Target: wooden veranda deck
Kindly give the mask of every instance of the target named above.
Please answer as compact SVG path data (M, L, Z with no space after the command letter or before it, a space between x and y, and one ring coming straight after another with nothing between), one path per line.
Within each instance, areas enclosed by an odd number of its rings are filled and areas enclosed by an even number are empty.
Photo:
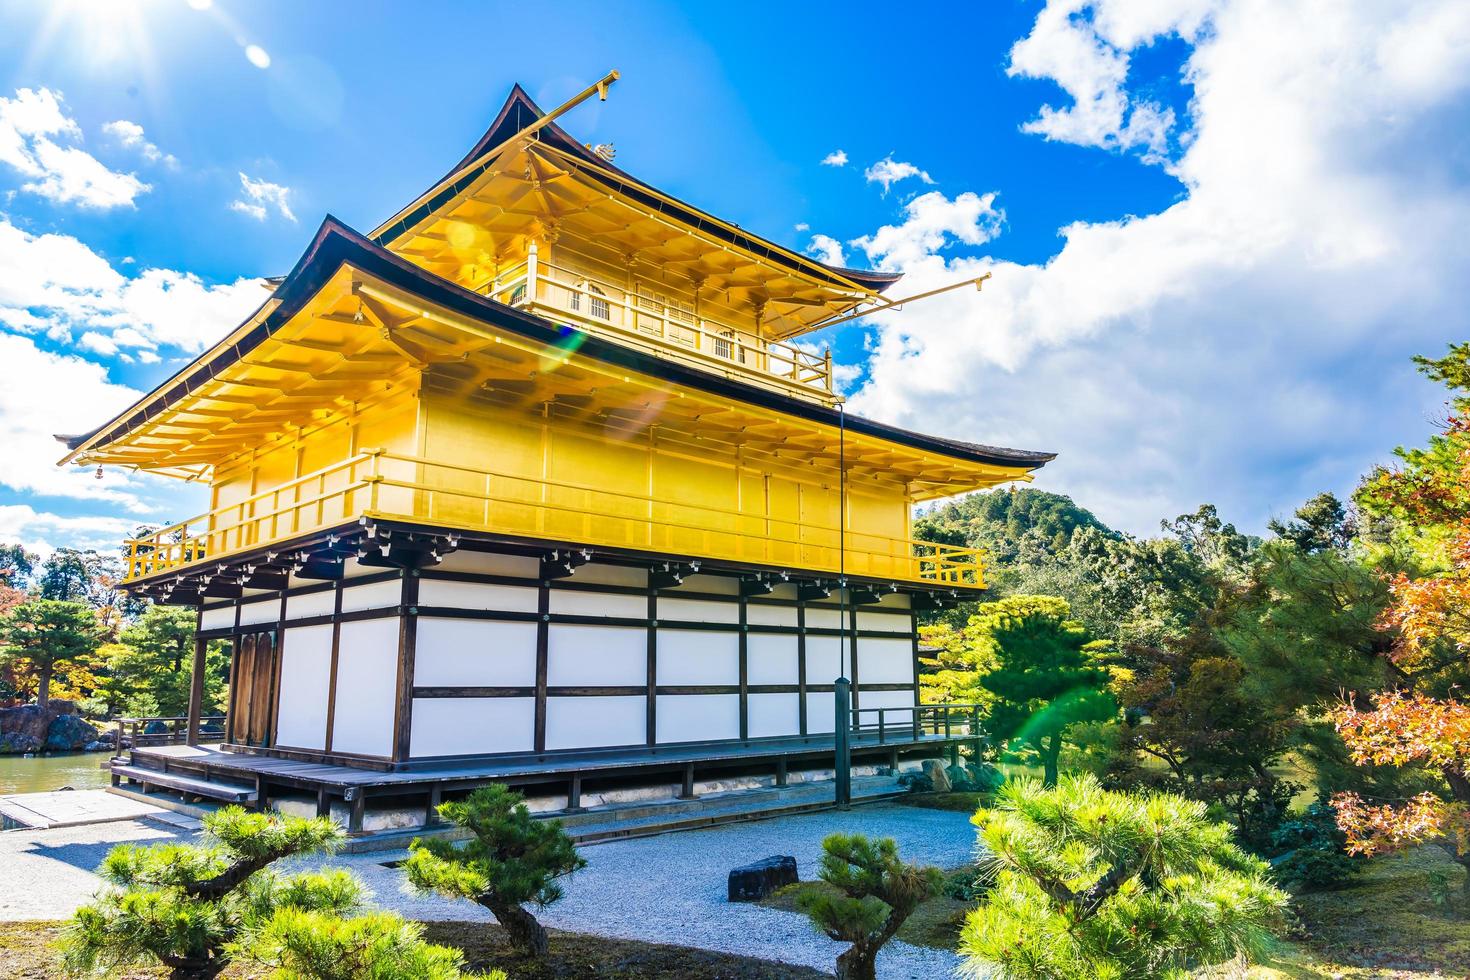
M218 745L164 745L133 748L129 758L114 760L114 786L124 780L171 789L170 783L211 782L221 787L216 797L224 799L245 789L256 806L267 807L272 795L315 794L319 814L329 814L334 798L350 806L349 831L360 832L369 797L422 797L426 825L444 795L492 783L516 786L553 786L566 793L568 811L580 809L583 782L666 773L679 775L683 798L693 798L696 775L733 770L774 772L776 785L785 785L789 768L830 764L834 757L834 738L828 734L742 742L619 748L529 756L512 756L431 764L404 770L388 771L310 762L226 749ZM950 751L979 737L966 730L939 731L855 729L850 736L853 761L881 759L895 765L902 753ZM148 773L158 773L156 783Z

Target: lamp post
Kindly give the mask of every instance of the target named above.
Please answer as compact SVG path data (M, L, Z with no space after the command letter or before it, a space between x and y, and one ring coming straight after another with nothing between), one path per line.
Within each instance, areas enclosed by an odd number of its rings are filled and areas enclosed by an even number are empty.
M849 807L851 800L851 755L850 734L852 717L851 708L851 682L846 676L839 676L834 684L835 708L835 726L834 730L835 752L835 803L842 808Z

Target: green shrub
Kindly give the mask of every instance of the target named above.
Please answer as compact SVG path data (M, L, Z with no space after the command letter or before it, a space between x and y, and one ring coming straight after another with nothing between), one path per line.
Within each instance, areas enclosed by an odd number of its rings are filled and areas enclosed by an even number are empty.
M1278 880L1287 885L1304 888L1330 888L1339 886L1363 868L1363 859L1346 853L1346 836L1337 825L1335 809L1328 803L1312 803L1298 816L1279 825L1271 835L1271 864Z
M387 912L376 912L350 918L296 908L281 908L239 945L236 956L273 968L277 977L293 980L457 980L478 975L463 972L463 952L423 941L423 926ZM497 970L485 976L485 980L506 980L504 972Z
M111 887L75 913L60 942L69 971L114 974L131 965L163 964L177 980L215 977L230 963L236 941L283 908L336 913L356 908L363 897L360 885L348 872L279 876L267 867L282 858L335 848L343 838L341 828L326 818L302 819L227 807L204 818L205 844L118 845L109 852L97 872Z
M560 899L562 892L557 880L586 865L558 820L533 819L518 793L497 784L475 790L464 802L445 802L437 810L444 819L471 831L474 836L462 845L436 838L413 840L405 869L412 888L472 900L489 910L505 930L512 945L527 955L542 956L548 951L547 933L535 917L522 906L529 903L544 907Z
M1092 774L1065 777L1050 791L1031 778L1006 783L993 808L980 810L974 818L996 882L982 906L969 915L960 942L971 972L1003 980L1177 977L1239 957L1258 958L1282 920L1288 897L1269 883L1267 866L1235 845L1229 825L1208 820L1204 804L1165 794L1128 794L1104 790Z
M943 880L938 869L906 864L899 859L896 842L889 837L874 841L863 836L836 833L824 839L818 875L837 890L837 895L827 890L809 890L798 896L798 906L811 917L813 923L831 939L853 944L836 959L837 980L874 980L878 951L894 935L921 902L938 894Z

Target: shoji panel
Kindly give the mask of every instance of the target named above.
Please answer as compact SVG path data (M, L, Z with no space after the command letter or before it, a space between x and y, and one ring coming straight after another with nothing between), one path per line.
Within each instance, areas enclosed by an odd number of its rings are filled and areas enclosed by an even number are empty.
M647 680L647 630L639 628L553 624L549 627L548 668L548 685L553 686L602 686L645 685Z
M416 757L531 751L534 747L534 698L422 698L414 700L410 755Z
M659 743L697 741L738 738L740 733L739 713L740 701L738 694L723 695L658 695L657 700L657 739Z
M282 652L276 745L308 749L324 749L330 673L332 625L319 625L286 629Z
M375 756L391 755L395 706L399 619L393 618L348 622L340 625L338 678L335 700L332 750Z
M488 687L531 686L535 684L536 645L537 625L532 623L425 617L417 620L414 684L418 687Z
M551 697L547 703L546 748L553 749L645 744L646 735L646 696L588 696L584 697Z
M739 634L731 632L667 629L659 628L657 639L657 684L662 685L733 685L739 682Z

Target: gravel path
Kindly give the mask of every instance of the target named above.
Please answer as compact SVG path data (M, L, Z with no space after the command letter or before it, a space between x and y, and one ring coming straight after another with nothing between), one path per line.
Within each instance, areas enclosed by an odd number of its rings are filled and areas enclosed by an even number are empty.
M826 811L584 847L588 866L569 881L564 899L539 915L547 925L565 930L723 951L830 970L843 947L814 931L804 916L752 905L729 903L724 899L728 869L774 854L794 854L803 880L815 877L822 837L839 830L896 838L903 858L952 868L971 859L975 836L966 814L876 803L846 812ZM92 893L97 881L83 869L95 866L112 842L166 840L178 835L143 823L119 823L48 831L0 834L0 919L52 919L65 917ZM489 920L489 914L472 903L417 896L406 891L402 872L383 866L403 852L339 856L302 865L348 866L374 892L376 904L424 920ZM955 954L891 941L879 957L880 977L936 980L951 976L960 961Z

